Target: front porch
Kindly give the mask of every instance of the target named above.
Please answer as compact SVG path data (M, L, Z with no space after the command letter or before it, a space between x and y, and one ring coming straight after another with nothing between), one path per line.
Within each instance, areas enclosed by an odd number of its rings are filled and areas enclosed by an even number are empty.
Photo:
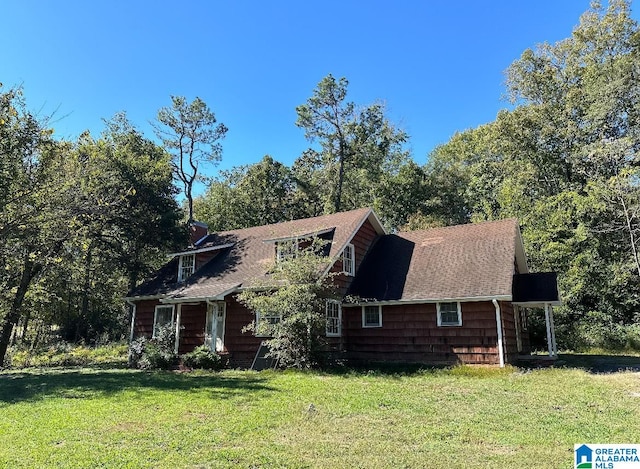
M532 360L556 360L558 355L553 312L553 306L558 306L562 304L559 297L557 282L557 274L553 272L548 272L544 273L536 273L518 274L514 275L513 284L513 305L519 308L528 308L543 309L545 316L546 333L548 356L539 359L535 356L529 355ZM525 355L517 357L520 359L528 356Z

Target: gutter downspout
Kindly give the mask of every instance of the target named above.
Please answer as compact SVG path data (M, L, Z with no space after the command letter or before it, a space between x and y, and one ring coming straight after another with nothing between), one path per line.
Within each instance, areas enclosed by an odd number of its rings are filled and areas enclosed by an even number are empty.
M178 302L177 307L176 319L175 340L175 345L174 350L176 354L176 356L179 352L180 333L181 321L181 316L182 304Z
M499 303L496 298L492 300L493 305L494 303L496 317L497 327L497 340L498 344L499 364L501 368L505 366L504 358L503 339L501 319L501 312L500 308Z
M205 325L205 338L204 343L206 346L206 340L207 334L211 334L211 340L210 349L212 346L212 351L216 352L215 351L215 346L216 340L211 333L211 329L213 328L213 324L208 324L209 328L207 331L206 327L206 323ZM213 307L215 303L215 301L210 298L205 299L207 306L206 318L209 314L208 311L209 307L211 307L213 312ZM217 317L212 317L211 323L212 321L212 323L216 321L217 321Z
M132 306L132 315L130 331L129 339L129 343L133 342L134 332L134 328L136 316L136 304L130 300L126 300L126 303Z

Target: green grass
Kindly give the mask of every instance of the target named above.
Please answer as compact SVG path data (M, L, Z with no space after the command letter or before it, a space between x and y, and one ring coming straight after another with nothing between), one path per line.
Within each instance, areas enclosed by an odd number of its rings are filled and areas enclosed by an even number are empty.
M138 372L129 370L63 369L8 371L0 374L0 467L204 467L433 468L572 468L574 442L637 443L640 439L640 373L593 374L576 368L532 370L458 367L451 369L397 373L388 371L319 373L226 371L219 373Z

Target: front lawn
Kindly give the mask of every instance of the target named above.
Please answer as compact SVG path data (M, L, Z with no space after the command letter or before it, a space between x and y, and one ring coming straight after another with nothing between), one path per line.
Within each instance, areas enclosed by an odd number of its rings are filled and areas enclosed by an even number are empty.
M574 442L635 443L640 442L640 373L593 374L579 369L550 369L534 370L457 367L452 369L399 374L378 372L324 373L226 371L218 373L145 372L126 370L72 369L0 372L0 467L215 467L422 468L547 468L572 467Z

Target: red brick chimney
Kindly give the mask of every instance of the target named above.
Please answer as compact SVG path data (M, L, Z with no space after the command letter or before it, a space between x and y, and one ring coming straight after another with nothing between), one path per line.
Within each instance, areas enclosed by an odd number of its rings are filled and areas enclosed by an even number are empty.
M196 245L197 242L203 238L208 235L208 225L201 222L193 221L190 227L189 233L190 235L190 245Z

